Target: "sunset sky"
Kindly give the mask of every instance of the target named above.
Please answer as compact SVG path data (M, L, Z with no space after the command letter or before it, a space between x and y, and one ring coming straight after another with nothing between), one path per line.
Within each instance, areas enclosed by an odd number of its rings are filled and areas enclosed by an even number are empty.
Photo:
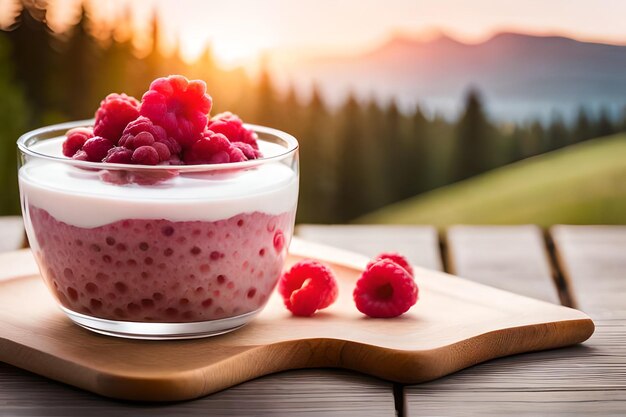
M98 17L113 19L130 6L135 24L139 30L145 29L154 9L158 10L165 32L165 39L171 42L178 33L183 51L189 59L195 55L210 41L218 58L225 64L236 64L255 59L265 51L278 49L284 52L313 53L357 53L373 47L396 33L419 37L433 36L442 32L465 42L478 42L499 31L515 31L539 34L562 34L580 39L626 44L626 1L620 0L357 0L227 0L143 0L139 1L113 0L101 1L89 0L90 10ZM54 25L73 18L79 0L50 0L50 19ZM0 4L6 4L12 0L0 0Z

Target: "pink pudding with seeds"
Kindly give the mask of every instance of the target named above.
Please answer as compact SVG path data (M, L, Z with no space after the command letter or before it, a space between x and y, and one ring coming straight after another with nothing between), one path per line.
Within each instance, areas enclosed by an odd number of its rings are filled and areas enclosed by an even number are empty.
M28 144L31 153L25 157L19 172L23 211L30 244L45 282L65 313L79 325L101 333L127 337L158 339L200 337L232 330L243 325L262 309L273 291L282 271L294 225L298 191L297 144L290 136L271 129L252 126L259 135L258 145L265 158L234 164L171 167L137 167L137 179L160 170L167 174L152 182L139 181L115 182L110 178L129 178L129 167L102 163L100 168L81 166L83 161L65 162L60 152L63 136Z

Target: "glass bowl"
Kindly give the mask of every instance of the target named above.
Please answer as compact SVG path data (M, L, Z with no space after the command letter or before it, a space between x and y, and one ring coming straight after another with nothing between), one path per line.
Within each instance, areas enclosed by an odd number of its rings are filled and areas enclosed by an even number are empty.
M47 126L19 137L19 183L23 215L29 242L45 283L65 314L78 325L99 333L123 337L147 339L177 339L202 337L229 332L246 324L263 309L281 274L294 225L298 192L298 143L291 135L265 127L249 125L258 135L264 158L239 163L178 166L144 166L96 163L73 160L61 155L61 142L68 129L93 125L93 120Z

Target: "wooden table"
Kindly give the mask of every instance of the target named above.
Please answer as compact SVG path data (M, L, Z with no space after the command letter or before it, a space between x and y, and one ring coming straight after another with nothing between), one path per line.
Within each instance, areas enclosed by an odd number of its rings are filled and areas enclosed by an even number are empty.
M585 345L558 350L527 354L491 361L430 383L413 386L404 386L341 370L306 370L286 372L257 379L195 401L167 405L126 403L103 398L0 363L0 415L32 416L103 415L131 416L186 415L352 415L366 416L405 415L409 416L426 415L626 415L626 226L555 226L546 233L534 226L454 226L442 235L430 226L322 226L302 225L296 230L300 237L372 255L384 250L396 250L405 254L416 264L435 269L445 270L470 279L551 302L577 306L594 318L598 330ZM1 228L0 237L16 234Z

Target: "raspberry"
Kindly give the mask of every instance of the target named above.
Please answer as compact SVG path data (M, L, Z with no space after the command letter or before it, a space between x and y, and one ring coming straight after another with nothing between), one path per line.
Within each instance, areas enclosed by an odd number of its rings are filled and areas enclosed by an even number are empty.
M413 279L406 270L391 260L384 259L372 264L364 272L356 284L353 296L357 309L368 316L378 318L389 318L398 316L404 313L418 301L418 288Z
M248 160L248 159L244 154L241 149L235 146L231 143L229 147L229 162L242 162Z
M148 118L141 116L127 125L118 144L133 150L144 145L150 145L154 142L160 142L169 147L171 154L176 154L180 152L180 145L174 140L167 137L167 134L161 126L156 125Z
M156 125L148 118L141 116L129 123L125 129L118 144L132 151L131 152L143 147L149 147L154 148L158 157L157 163L169 161L172 155L178 155L180 151L180 146L175 140L168 138L165 130L160 126ZM138 154L138 156L133 158L133 163L138 163L152 165L154 153L155 152L144 150ZM148 161L146 162L137 162L139 161Z
M119 147L114 147L109 150L106 157L104 158L103 162L113 163L128 164L132 164L132 159L133 151L127 148L117 146Z
M108 95L101 103L95 115L94 134L110 140L113 144L117 144L127 124L138 117L140 105L136 99L125 94L117 94L113 93Z
M89 161L89 159L87 153L83 150L78 150L72 157L72 159L83 161Z
M232 142L242 142L249 145L254 149L258 149L257 136L255 132L243 126L242 120L236 115L226 111L215 116L209 121L207 128L216 133L220 133L224 135Z
M183 148L190 146L195 142L204 130L208 121L208 114L212 105L212 99L206 92L206 85L203 81L197 80L190 81L185 77L178 75L173 75L166 78L158 78L151 83L150 88L143 96L140 113L165 129L168 134L180 143Z
M62 146L62 151L65 156L70 157L74 156L79 150L81 150L86 141L94 136L93 129L89 128L76 128L69 130L66 134L66 138Z
M294 265L282 275L278 285L279 292L283 298L285 306L296 316L311 316L318 310L324 309L329 306L337 299L338 293L338 288L337 283L330 269L323 265L313 260L303 260Z
M215 133L211 131L205 131L202 137L196 141L184 155L184 162L188 164L207 164L226 163L231 162L231 153L233 153L233 148L230 142L224 135ZM236 158L237 154L232 156ZM244 156L242 152L240 156Z
M257 149L255 149L250 145L246 143L242 142L232 142L232 146L240 150L246 158L248 160L253 160L262 157L262 156L261 152Z
M157 151L154 147L150 146L139 146L132 154L132 162L136 164L147 165L154 165L158 164L160 159Z
M367 269L372 265L380 260L387 259L395 263L403 268L412 276L410 277L414 277L414 272L411 266L409 261L402 255L398 253L394 252L385 252L381 253L374 258L368 264L366 268Z
M100 162L106 157L108 152L113 146L111 141L102 137L96 136L95 137L88 139L83 146L83 150L87 155L88 161L95 162Z

